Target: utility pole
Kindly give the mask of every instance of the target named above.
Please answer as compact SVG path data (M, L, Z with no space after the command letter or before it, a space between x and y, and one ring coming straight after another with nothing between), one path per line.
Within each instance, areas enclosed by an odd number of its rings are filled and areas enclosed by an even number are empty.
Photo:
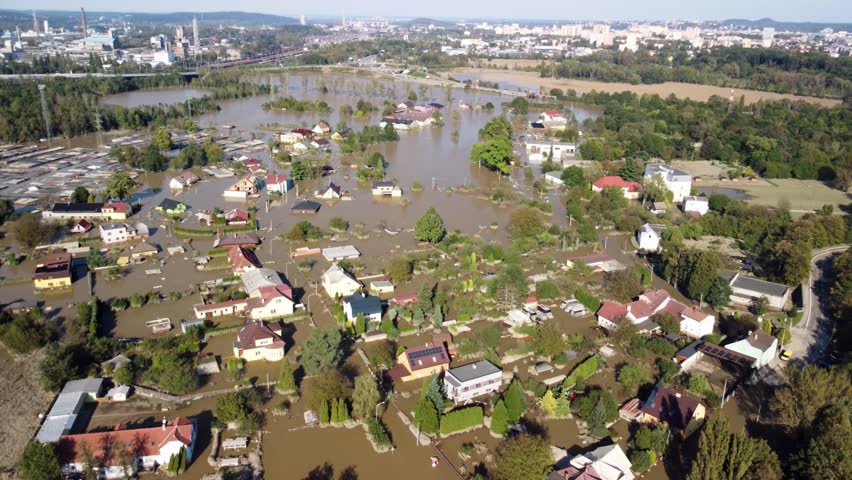
M98 110L97 112L96 110L95 115L96 134L97 144L99 148L102 146L102 129L101 118Z
M50 146L51 140L51 133L49 115L48 111L44 92L46 87L44 84L39 84L38 87L40 94L41 103L43 120L44 120L47 138L48 146Z

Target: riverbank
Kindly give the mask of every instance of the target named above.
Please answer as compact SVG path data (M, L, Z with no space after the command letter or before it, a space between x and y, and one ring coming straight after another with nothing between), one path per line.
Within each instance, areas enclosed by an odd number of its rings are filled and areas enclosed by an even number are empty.
M555 88L564 90L573 89L580 95L594 91L612 93L628 91L640 94L655 94L665 97L672 95L698 101L706 101L713 96L728 98L731 94L731 89L716 86L675 82L666 82L658 84L634 84L615 82L601 82L588 80L541 78L537 72L510 70L504 70L496 68L475 68L468 67L455 69L448 73L453 76L462 75L471 75L478 79L501 84L510 83L515 85L532 86L549 90ZM743 95L746 105L763 100L793 100L803 101L827 107L833 107L841 104L841 100L752 90L734 89L734 95L738 98ZM499 67L504 64L493 61L494 66ZM514 68L507 63L507 68Z

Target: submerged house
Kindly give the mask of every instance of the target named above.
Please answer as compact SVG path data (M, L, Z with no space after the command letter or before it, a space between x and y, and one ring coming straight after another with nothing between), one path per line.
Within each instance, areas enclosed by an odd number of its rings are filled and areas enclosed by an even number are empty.
M248 175L226 189L223 193L225 197L236 198L245 198L257 194L259 190L259 186L258 179L253 175Z
M372 196L378 196L401 197L403 193L401 188L391 181L377 181L372 183Z

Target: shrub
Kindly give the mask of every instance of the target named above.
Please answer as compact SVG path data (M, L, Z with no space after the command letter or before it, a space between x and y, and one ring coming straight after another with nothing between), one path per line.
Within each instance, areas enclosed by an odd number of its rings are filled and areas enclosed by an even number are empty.
M375 445L382 447L390 445L390 439L388 434L381 422L372 416L371 416L367 418L366 423L367 429L371 439Z
M544 281L537 284L535 289L536 295L539 299L544 300L555 299L560 296L560 292L558 287L555 282L549 281Z
M483 407L475 406L466 408L455 410L448 413L441 418L440 427L440 434L445 435L460 431L478 425L482 425L484 418Z
M335 217L329 220L329 228L333 230L340 231L345 231L349 228L349 223L341 217Z
M582 289L577 289L575 293L575 298L585 307L592 312L596 312L601 306L601 302L598 298Z
M600 359L596 356L592 356L575 367L575 368L563 382L563 388L572 388L578 383L583 382L597 371L600 365Z

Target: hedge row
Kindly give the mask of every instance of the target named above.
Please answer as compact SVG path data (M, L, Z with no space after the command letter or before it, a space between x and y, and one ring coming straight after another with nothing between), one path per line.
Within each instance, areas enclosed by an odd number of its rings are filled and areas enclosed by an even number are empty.
M580 288L576 290L575 294L575 298L585 307L591 312L597 312L601 306L601 302L598 298L591 294Z
M376 446L383 447L390 445L390 439L387 432L381 422L370 415L366 421L368 433L373 442Z
M484 421L484 415L483 408L479 406L472 407L454 410L441 417L440 424L440 434L445 435L460 431L465 430L471 427L482 425Z
M577 366L566 378L563 383L564 388L573 388L576 384L585 380L596 372L600 365L600 359L596 356L592 356Z
M184 227L178 226L174 227L175 234L190 236L212 237L216 233L212 230L206 230L192 229Z

